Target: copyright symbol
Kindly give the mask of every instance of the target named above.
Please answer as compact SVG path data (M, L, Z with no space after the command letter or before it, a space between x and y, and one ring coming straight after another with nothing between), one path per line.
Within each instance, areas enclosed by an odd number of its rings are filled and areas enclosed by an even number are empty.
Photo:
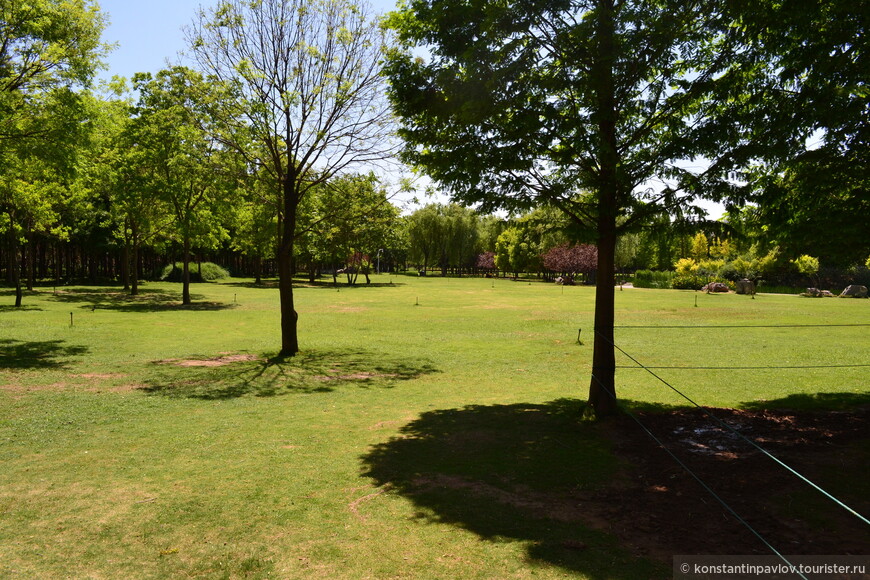
M688 563L684 563L680 565L680 569L682 573L687 574L690 572L690 566Z

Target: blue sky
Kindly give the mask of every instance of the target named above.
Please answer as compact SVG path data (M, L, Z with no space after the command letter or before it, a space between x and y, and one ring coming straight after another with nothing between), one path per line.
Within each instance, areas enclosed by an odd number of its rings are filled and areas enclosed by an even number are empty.
M181 28L191 22L200 6L210 7L216 2L208 0L97 0L103 12L108 14L109 24L103 35L105 42L114 43L118 46L106 59L109 67L101 76L106 79L118 75L130 78L136 72L156 72L166 66L166 61L176 62L178 52L185 49L184 35ZM395 4L394 0L378 0L371 2L375 11L382 12L392 10Z

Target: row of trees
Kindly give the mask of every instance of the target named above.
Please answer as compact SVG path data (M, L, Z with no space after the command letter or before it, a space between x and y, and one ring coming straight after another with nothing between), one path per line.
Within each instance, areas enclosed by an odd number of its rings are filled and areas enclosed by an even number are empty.
M669 218L649 220L639 231L623 233L617 240L614 261L616 269L622 273L640 270L678 271L686 275L688 263L701 285L712 278L763 277L770 282L779 277L788 280L790 272L798 273L791 265L797 258L811 254L833 271L837 270L844 275L862 265L870 251L869 241L857 235L842 244L805 244L789 236L774 223L763 223L757 218L758 207L750 206L716 220L691 223L675 223ZM587 264L578 257L582 247L594 243L594 237L577 228L560 210L544 206L510 219L481 214L454 204L447 205L431 204L399 220L395 241L405 246L392 247L391 254L406 256L410 264L424 270L438 269L441 274L500 270L505 273L586 273L596 269L596 263ZM576 267L558 266L556 256L561 255L564 263L567 249L576 254ZM824 252L825 247L837 247L837 252ZM824 220L826 216L819 214L816 219Z

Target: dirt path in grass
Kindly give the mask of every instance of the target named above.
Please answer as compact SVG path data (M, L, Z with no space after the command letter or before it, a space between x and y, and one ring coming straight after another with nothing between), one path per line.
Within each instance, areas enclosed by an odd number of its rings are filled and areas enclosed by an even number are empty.
M682 410L668 413L641 413L637 416L652 433L773 546L783 554L822 554L831 555L870 554L870 527L725 428L712 423L701 410ZM664 451L629 417L618 418L605 428L617 454L626 461L624 476L609 488L592 494L585 502L586 522L617 536L634 554L668 562L676 554L770 554L770 550ZM749 411L726 409L708 410L864 516L870 515L870 433L868 408L848 412L802 413L787 411Z

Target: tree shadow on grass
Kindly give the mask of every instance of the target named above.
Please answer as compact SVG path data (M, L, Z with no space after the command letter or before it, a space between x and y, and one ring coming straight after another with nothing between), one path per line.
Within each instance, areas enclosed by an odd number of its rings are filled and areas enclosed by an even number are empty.
M128 312L194 311L213 311L236 308L235 304L202 301L203 295L191 294L191 298L194 302L189 305L183 305L181 293L162 290L140 290L140 295L132 296L121 290L108 288L67 288L50 295L52 300L73 304L81 304L80 308L94 311L100 309Z
M365 468L362 474L408 498L420 509L414 516L423 523L447 524L473 532L484 540L496 543L509 539L526 542L529 561L558 566L591 578L632 579L670 577L667 569L634 556L618 545L614 537L588 526L584 498L609 483L621 466L595 423L580 421L584 403L574 400L559 400L548 403L476 406L427 412L400 430L400 435L373 447L362 459Z
M374 282L367 285L363 280L354 285L348 285L343 276L338 279L338 285L334 284L331 279L324 279L318 280L312 283L307 280L298 279L293 281L293 288L323 289L327 290L367 288L385 288L405 286L406 284L402 282ZM254 282L222 282L222 286L231 286L243 288L258 289L277 289L279 286L277 280L270 279L258 284Z
M29 305L24 304L18 308L13 305L0 305L0 313L8 312L10 313L14 312L33 311L41 311L44 309Z
M833 393L822 392L824 393L810 393L794 394L778 399L763 401L757 401L741 402L740 408L750 410L769 410L786 409L800 411L842 411L864 406L870 406L870 392L864 393L837 392Z
M301 288L328 290L336 291L337 290L349 290L383 288L395 288L407 285L401 282L375 282L367 284L362 280L350 286L343 277L338 279L338 284L333 283L332 280L319 280L313 283L305 281L294 282L294 287Z
M397 383L440 371L427 362L388 356L381 353L348 350L344 351L316 351L301 353L294 357L278 357L267 359L251 357L247 360L234 360L238 357L220 357L211 359L155 361L155 374L142 389L146 392L170 397L214 400L235 398L248 395L268 397L292 394L328 393L344 387L367 388L393 388Z
M41 308L30 305L26 303L28 298L32 296L35 293L28 291L23 292L24 300L22 306L18 307L14 307L15 293L15 289L7 289L5 290L0 290L0 296L4 299L8 297L10 304L0 304L0 313L7 312L36 311L41 311Z
M266 289L273 290L278 289L279 285L277 280L272 279L264 280L259 284L252 282L221 282L221 286L226 286L244 288L253 289L268 290Z
M0 339L0 369L7 370L42 370L63 369L68 367L70 357L82 356L88 352L88 347L76 345L65 345L63 340L39 341L26 342L9 339Z

